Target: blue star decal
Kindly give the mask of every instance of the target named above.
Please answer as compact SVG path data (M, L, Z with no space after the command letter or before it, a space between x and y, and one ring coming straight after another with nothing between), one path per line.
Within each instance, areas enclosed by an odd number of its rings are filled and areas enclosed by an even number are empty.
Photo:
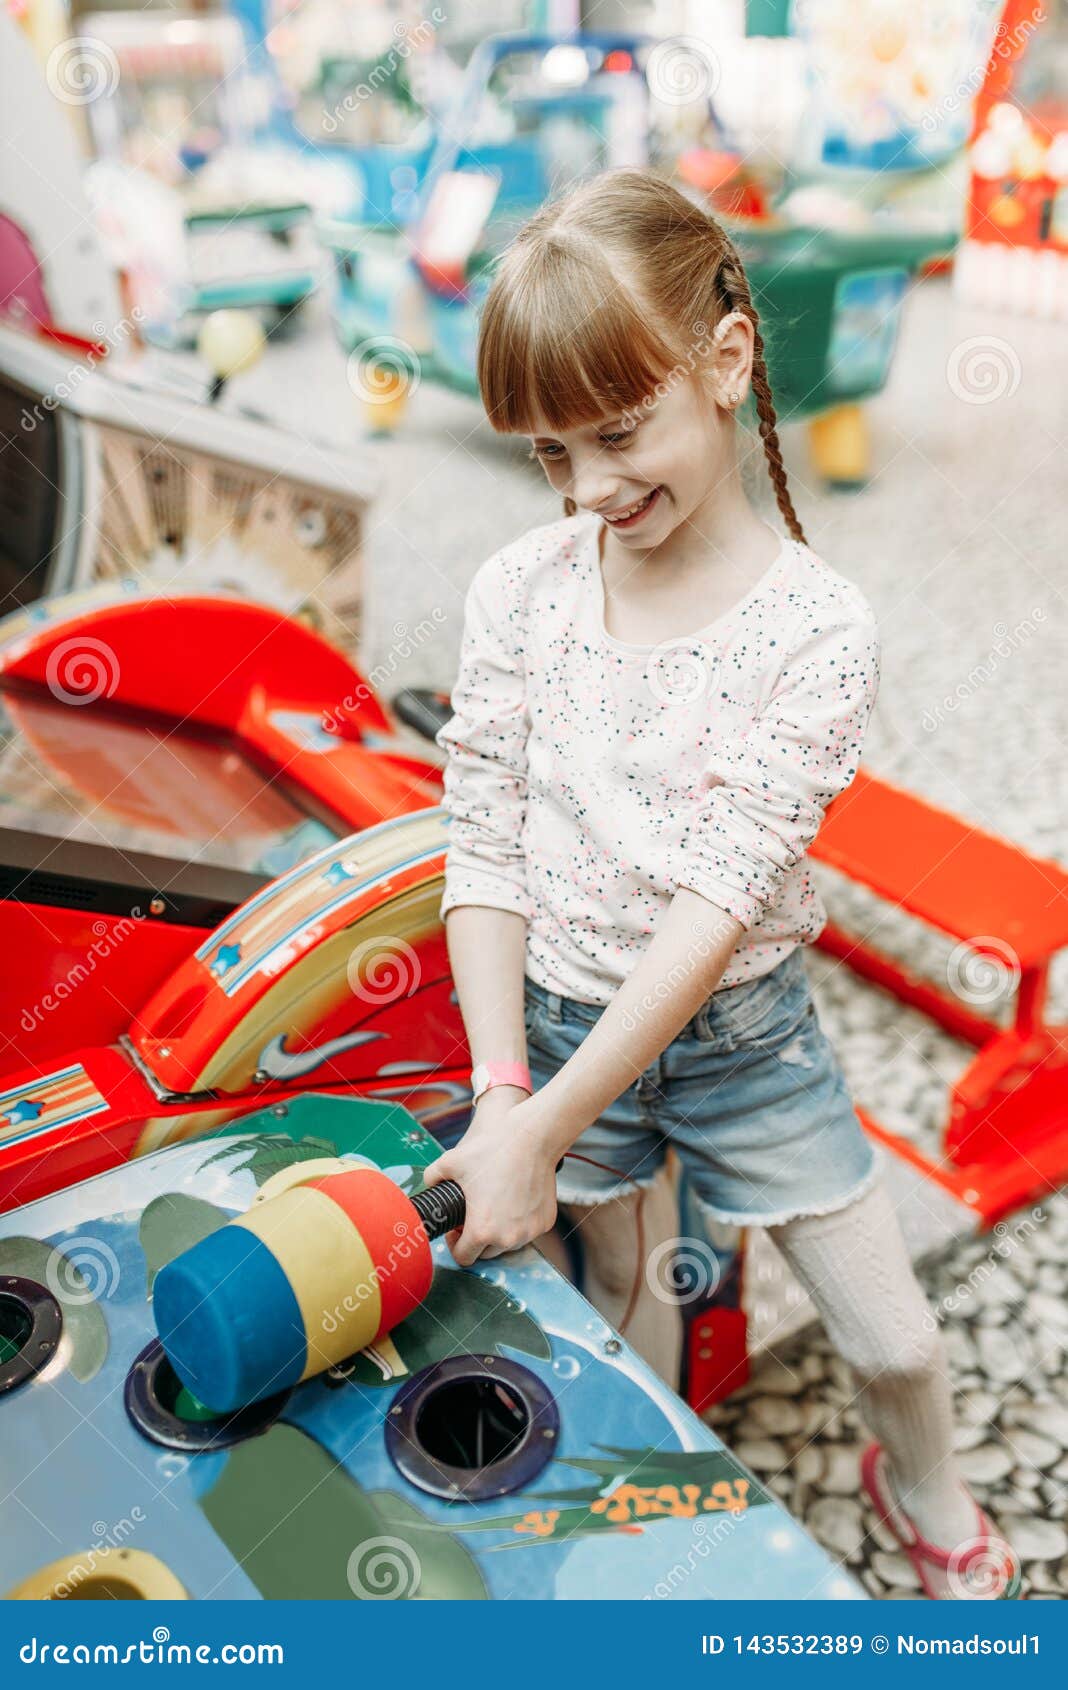
M4 1118L7 1124L14 1125L37 1119L42 1112L43 1104L21 1098L7 1111Z
M241 958L241 950L240 945L220 945L215 957L210 966L212 973L220 977L237 965Z
M328 884L337 885L353 878L352 874L346 869L340 860L334 860L324 872L323 877Z

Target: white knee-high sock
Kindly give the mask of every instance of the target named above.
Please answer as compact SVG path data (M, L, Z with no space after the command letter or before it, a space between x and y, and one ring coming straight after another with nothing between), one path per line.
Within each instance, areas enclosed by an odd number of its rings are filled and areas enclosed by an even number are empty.
M976 1535L976 1508L960 1477L953 1451L952 1387L940 1329L913 1271L894 1208L881 1181L857 1202L829 1215L803 1217L769 1230L769 1235L821 1313L829 1338L854 1371L860 1414L886 1451L897 1497L924 1537L949 1550Z

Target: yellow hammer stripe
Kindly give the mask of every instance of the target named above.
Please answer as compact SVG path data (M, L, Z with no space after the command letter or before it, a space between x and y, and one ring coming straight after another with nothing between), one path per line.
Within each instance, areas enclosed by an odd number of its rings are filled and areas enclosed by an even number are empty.
M336 1203L321 1192L300 1186L256 1207L232 1223L247 1229L268 1246L286 1275L301 1312L307 1343L307 1362L301 1378L311 1377L372 1343L381 1319L381 1295L371 1256L358 1231Z

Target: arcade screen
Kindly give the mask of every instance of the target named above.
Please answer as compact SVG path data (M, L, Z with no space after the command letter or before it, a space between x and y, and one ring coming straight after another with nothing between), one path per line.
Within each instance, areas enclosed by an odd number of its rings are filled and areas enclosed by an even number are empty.
M66 703L44 689L0 689L0 826L42 836L42 859L47 858L47 840L79 841L177 862L190 862L242 870L272 879L351 831L342 823L317 811L279 777L261 772L232 739L168 721L111 710L103 701Z

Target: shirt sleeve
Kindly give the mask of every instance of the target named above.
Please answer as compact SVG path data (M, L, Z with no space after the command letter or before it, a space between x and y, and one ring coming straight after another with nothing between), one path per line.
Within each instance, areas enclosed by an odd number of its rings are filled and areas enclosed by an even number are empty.
M866 731L880 681L880 640L874 615L866 609L839 613L831 623L814 627L811 613L770 699L750 728L732 742L718 745L706 764L701 784L710 790L684 845L677 882L697 892L749 928L772 906L788 871L799 862L817 834L827 805L850 785L857 772Z
M513 911L529 919L531 911L522 841L527 795L527 742L530 725L527 711L523 643L517 594L498 553L480 568L467 593L459 673L451 698L453 714L436 735L436 743L449 754L444 773L444 806L447 812L448 842L441 917L458 905L478 905Z

